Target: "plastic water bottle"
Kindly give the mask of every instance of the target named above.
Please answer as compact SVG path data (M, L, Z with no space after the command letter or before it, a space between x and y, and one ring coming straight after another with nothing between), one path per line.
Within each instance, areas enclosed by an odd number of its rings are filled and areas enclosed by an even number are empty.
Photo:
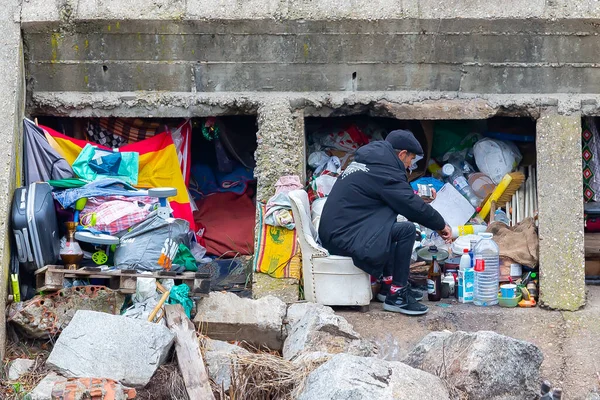
M447 179L469 202L472 206L476 208L480 205L481 201L475 194L469 185L467 180L461 172L451 164L445 164L442 169L443 174Z
M489 233L479 233L482 238L476 245L474 250L475 266L475 281L474 304L481 306L489 306L498 304L499 272L499 249L497 245L493 240L493 234Z

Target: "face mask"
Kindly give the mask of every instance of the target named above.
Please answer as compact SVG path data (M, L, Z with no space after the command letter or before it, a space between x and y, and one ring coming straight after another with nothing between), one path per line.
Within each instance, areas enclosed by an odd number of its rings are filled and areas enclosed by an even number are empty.
M424 158L423 157L423 156L416 155L414 159L413 159L409 168L408 167L409 173L411 173L417 169L417 163Z

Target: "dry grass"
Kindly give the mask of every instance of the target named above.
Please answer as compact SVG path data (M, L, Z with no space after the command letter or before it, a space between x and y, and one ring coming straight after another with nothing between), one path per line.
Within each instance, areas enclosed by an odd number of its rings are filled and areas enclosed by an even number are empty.
M186 390L183 378L178 368L176 361L170 361L172 362L160 366L146 387L142 389L138 389L136 400L189 400Z
M292 363L271 352L259 352L243 355L232 355L232 364L236 368L232 368L231 387L227 396L221 388L213 387L217 400L284 400L293 399L303 388L307 377L316 368L321 365L322 361L311 361L304 363Z
M19 342L8 340L6 351L6 357L3 362L2 369L0 373L0 398L8 400L18 400L23 399L25 394L33 390L49 371L45 364L52 347L49 342L20 340ZM9 362L17 358L27 358L35 360L35 364L27 373L23 375L16 381L9 381L8 376Z

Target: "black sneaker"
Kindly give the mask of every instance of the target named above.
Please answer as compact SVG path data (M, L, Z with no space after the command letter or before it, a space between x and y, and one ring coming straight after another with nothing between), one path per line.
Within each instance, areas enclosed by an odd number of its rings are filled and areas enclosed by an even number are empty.
M392 284L386 284L383 282L381 282L381 287L379 292L376 297L376 300L380 302L385 302L386 297L389 293ZM409 282L407 286L408 290L414 299L418 301L422 300L424 296L422 290L417 290L412 288L410 282Z
M401 289L394 294L388 294L383 304L383 309L387 311L402 313L408 315L422 315L428 312L428 307L418 302L410 293L408 287L406 287Z

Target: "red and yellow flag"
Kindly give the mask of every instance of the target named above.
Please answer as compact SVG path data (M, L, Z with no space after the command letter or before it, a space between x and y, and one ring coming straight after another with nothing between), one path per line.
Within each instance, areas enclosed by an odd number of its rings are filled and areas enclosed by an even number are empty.
M139 170L137 187L143 189L159 187L172 187L177 189L177 195L169 199L170 205L173 210L174 217L187 220L190 224L190 229L195 232L195 225L190 201L174 143L170 134L165 132L141 141L120 147L119 152L139 152ZM92 142L75 139L57 132L50 128L39 125L43 129L50 144L71 166L85 145ZM109 150L113 150L104 146L91 143L99 148Z

